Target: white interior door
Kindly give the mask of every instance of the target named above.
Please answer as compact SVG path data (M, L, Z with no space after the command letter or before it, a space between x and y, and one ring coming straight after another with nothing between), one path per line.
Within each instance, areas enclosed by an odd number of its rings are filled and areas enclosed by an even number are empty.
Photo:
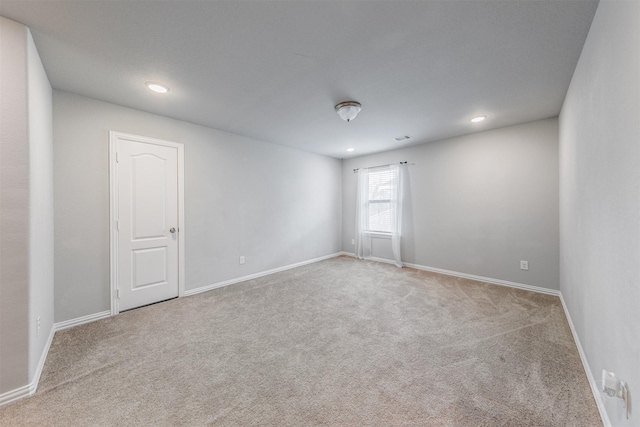
M179 168L179 147L155 143L147 138L139 138L117 133L112 140L112 148L115 152L116 196L115 219L117 242L115 272L116 276L115 291L116 312L172 298L179 295Z

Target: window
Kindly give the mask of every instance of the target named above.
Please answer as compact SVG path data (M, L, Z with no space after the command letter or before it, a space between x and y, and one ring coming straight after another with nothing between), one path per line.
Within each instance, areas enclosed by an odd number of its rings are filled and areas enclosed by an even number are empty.
M367 209L367 221L366 230L370 232L387 233L392 233L391 206L391 193L393 173L389 167L374 169L369 170L368 196Z
M372 235L377 234L389 236L394 257L394 265L402 267L400 246L402 226L402 214L403 186L405 171L403 166L407 162L378 167L357 169L356 220L355 256L360 259L372 257Z

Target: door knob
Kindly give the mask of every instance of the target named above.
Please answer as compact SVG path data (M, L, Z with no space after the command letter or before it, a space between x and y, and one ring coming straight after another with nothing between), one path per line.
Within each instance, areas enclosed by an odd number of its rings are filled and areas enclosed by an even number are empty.
M172 227L169 231L171 232L169 233L175 233L176 231L176 229Z

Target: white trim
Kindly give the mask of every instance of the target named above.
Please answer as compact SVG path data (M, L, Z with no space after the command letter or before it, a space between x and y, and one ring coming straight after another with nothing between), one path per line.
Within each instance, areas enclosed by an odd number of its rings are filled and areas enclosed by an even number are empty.
M49 335L35 372L32 381L30 385L30 391L29 395L32 395L36 392L46 359L56 331L54 323L51 328Z
M177 148L178 212L178 297L185 296L185 242L184 187L184 144L114 131L109 131L109 172L110 194L110 309L110 315L117 315L119 311L116 288L118 273L117 259L118 255L118 237L116 223L118 216L117 191L118 186L117 177L117 161L116 144L119 139Z
M337 257L343 254L343 252L340 252L312 259L265 271L228 280L185 291L185 296L189 296L197 294L218 288L246 281L265 276L291 269L328 259Z
M379 262L387 264L395 265L394 261L389 259L376 257L367 257L362 259L369 261ZM356 258L355 253L345 252L344 251L339 253L340 256L346 256L354 258ZM405 265L407 264L402 264Z
M410 263L404 263L405 266L421 270L469 279L492 284L509 287L545 294L556 296L560 296L560 291L537 286L525 284L498 279L458 272Z
M32 381L28 384L7 392L0 394L0 407L11 403L23 398L31 396L36 393L39 382L55 333L62 330L110 317L112 311L105 311L85 316L57 323L53 325L35 371Z
M364 233L376 238L382 238L391 239L391 233L389 232L373 231L365 230Z
M32 383L28 384L10 391L0 394L0 407L6 405L22 398L27 397L31 395Z
M99 320L107 318L111 316L111 311L105 311L72 319L54 324L54 329L56 332L89 323Z
M184 201L184 144L178 143L177 149L178 161L177 169L178 177L178 249L178 297L183 297L185 294L185 288L186 284L185 279L185 224Z
M583 349L571 318L569 311L561 292L560 294L560 298L564 312L575 342L582 363L590 385L591 389L593 395L604 426L608 427L612 426L605 407L604 401L600 392L598 384L593 375L588 363L586 355Z
M117 170L116 137L114 132L110 131L109 134L109 180L110 202L109 224L110 242L110 314L114 315L118 313L117 301L116 297L117 279L118 274L116 261L118 256L118 240L117 231L115 227L118 215L118 199L116 193L118 187L117 178Z
M23 398L31 396L36 392L45 362L55 333L55 326L52 326L51 330L35 371L33 377L32 381L28 384L7 392L0 394L0 407L11 403Z
M364 258L367 260L384 263L388 264L395 265L395 262L392 260L384 258L376 257L366 257L368 258Z
M497 285L515 288L549 295L560 296L560 291L546 288L498 279L464 273L410 263L403 263L404 266L420 270L432 272L457 277L464 278ZM394 261L389 259L374 257L368 257L367 260L391 264L395 265ZM355 257L355 253L342 252L339 254L348 256Z

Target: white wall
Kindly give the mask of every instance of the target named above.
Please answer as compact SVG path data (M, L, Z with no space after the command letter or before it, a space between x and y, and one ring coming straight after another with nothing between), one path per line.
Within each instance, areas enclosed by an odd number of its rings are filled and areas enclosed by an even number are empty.
M27 29L27 54L29 158L29 260L29 377L32 381L37 367L46 348L47 342L53 327L54 313L54 257L53 250L54 222L53 199L52 100L52 90L30 32ZM40 331L36 322L40 317Z
M608 417L614 426L640 426L640 299L640 2L623 2L602 0L599 5L564 103L560 119L560 185L561 263L560 288L594 377L599 380L603 368L612 371L628 383L636 407L628 422L623 416L620 403L612 399L605 400Z
M408 161L409 180L403 219L402 262L558 290L558 119L548 119L372 155L349 159L343 162L343 251L355 252L350 240L354 237L355 217L356 168ZM373 256L391 259L390 240L377 239L373 243ZM519 260L529 260L529 271L520 270Z
M0 16L0 213L0 394L13 390L28 383L28 292L29 282L28 244L29 220L28 165L29 159L26 87L27 81L26 35L24 26Z
M219 131L54 90L54 177L55 199L55 321L59 322L109 310L109 209L108 132L112 130L185 143L185 223L186 289L190 290L239 277L335 253L340 251L341 215L341 161ZM246 256L246 264L238 265L239 255Z

